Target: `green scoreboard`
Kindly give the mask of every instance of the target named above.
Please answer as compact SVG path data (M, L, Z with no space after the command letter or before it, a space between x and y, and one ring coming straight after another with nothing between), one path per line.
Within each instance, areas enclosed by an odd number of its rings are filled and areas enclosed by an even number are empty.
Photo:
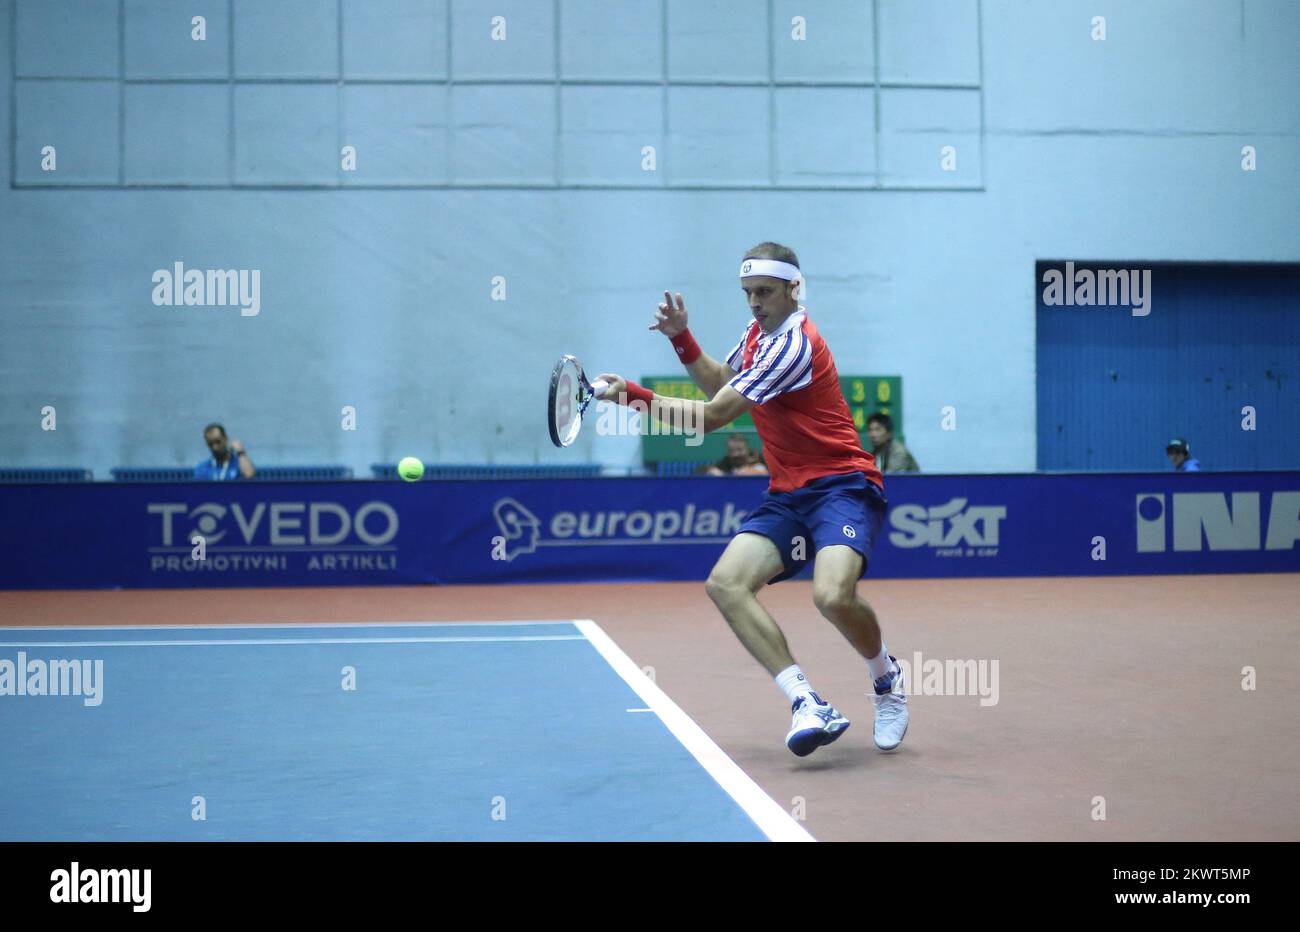
M683 435L658 435L649 433L649 417L642 417L642 441L643 461L648 464L663 462L710 462L722 459L725 454L725 441L728 434L734 432L745 434L754 450L762 450L752 417L747 413L727 427L705 436L701 444L688 446ZM866 418L876 411L890 415L893 420L895 437L903 438L901 376L840 376L840 385L864 448L871 450L866 434ZM685 375L671 376L644 376L639 382L644 386L659 395L699 400L706 400L703 392Z

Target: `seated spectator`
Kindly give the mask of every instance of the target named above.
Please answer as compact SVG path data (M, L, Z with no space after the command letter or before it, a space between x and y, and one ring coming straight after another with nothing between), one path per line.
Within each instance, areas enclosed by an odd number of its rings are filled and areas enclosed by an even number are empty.
M195 480L209 480L247 479L254 477L256 470L241 442L236 439L228 444L226 432L222 425L214 423L204 428L204 439L212 454L210 458L196 466L194 472Z
M1182 438L1174 438L1167 444L1166 455L1177 472L1201 471L1199 461L1191 457L1188 442Z
M696 473L711 476L740 475L766 475L768 471L759 454L751 448L745 435L738 433L731 433L727 438L727 449L726 456L716 463L701 467Z
M920 471L918 464L900 440L894 438L892 418L886 414L877 412L870 415L867 420L867 434L872 447L872 452L882 473L915 473Z

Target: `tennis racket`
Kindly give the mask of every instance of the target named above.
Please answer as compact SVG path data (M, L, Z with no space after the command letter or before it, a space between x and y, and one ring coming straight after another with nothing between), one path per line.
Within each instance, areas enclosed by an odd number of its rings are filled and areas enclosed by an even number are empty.
M609 386L605 381L598 379L593 383L589 382L578 359L571 355L565 355L556 363L551 376L548 400L548 425L553 443L558 447L566 447L574 443L580 431L583 416L593 401L601 396Z

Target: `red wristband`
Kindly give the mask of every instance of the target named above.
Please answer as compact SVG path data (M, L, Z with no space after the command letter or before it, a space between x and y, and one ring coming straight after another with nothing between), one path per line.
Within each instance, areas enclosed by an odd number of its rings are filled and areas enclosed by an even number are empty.
M632 381L627 381L625 393L619 401L623 404L629 404L635 401L642 401L648 408L654 397L654 393L647 389Z
M693 363L702 355L702 351L689 330L684 328L678 335L670 338L671 342L680 358L681 362L686 365Z

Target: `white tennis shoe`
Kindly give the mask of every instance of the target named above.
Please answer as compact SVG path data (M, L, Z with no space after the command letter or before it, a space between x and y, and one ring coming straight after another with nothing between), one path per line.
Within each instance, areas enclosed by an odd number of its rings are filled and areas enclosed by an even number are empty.
M811 697L799 696L792 705L792 726L786 738L787 748L796 755L802 757L810 754L819 747L834 741L850 726L850 721L832 706L825 702L815 693L811 693Z
M874 742L882 750L892 750L898 747L907 731L909 718L903 673L892 654L889 658L893 665L891 673L874 682L874 702L876 707L874 729Z

